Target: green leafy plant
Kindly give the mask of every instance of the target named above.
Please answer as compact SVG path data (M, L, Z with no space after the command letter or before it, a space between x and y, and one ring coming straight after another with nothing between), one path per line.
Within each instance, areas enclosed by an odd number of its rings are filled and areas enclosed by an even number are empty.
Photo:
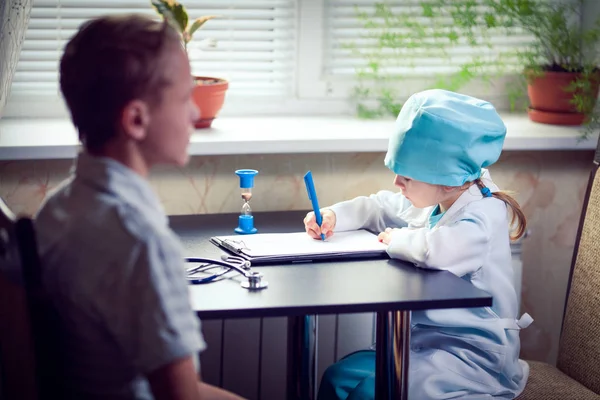
M192 97L197 107L200 111L200 117L195 121L194 126L199 129L204 128L210 128L213 121L217 116L223 105L225 100L225 94L229 87L229 81L223 78L192 74L195 85L192 92ZM173 0L150 0L151 4L159 15L169 24L174 27L181 36L182 44L187 54L189 44L197 30L201 28L206 22L217 16L204 16L191 21L185 7L177 1Z
M502 76L507 83L507 95L513 110L527 99L526 84L547 71L577 72L579 76L565 89L573 93L573 103L578 111L586 115L586 128L581 137L586 136L600 125L600 114L596 100L594 83L598 78L598 58L600 39L600 17L587 30L580 26L583 0L422 0L420 5L401 13L394 12L389 3L377 3L371 13L357 10L357 17L367 37L376 45L366 50L351 44L349 48L365 62L357 71L358 84L354 92L359 116L372 118L395 113L401 106L394 91L406 77L388 67L395 63L417 70L414 59L434 58L450 62L458 46L469 46L474 56L450 73L436 74L431 83L421 89L436 87L455 91L476 80L486 85L492 85ZM490 38L499 36L526 35L530 42L517 48L499 48ZM377 104L373 107L366 106L374 97Z
M486 26L515 26L529 33L534 39L528 48L519 53L524 67L538 70L572 72L583 72L587 69L596 69L598 61L598 51L594 46L600 42L600 19L596 20L592 28L584 29L580 25L583 7L583 0L566 0L556 1L534 0L485 0L485 3L493 12ZM438 0L446 4L449 0Z
M196 19L190 23L189 15L185 7L177 1L171 0L151 0L152 5L158 14L162 16L163 19L169 23L181 34L182 42L187 52L187 44L192 40L194 33L204 25L209 20L217 17L215 16L203 16Z
M491 20L491 24L516 26L530 34L533 39L530 45L518 54L521 66L524 72L521 76L521 87L524 87L523 81L531 82L546 72L569 72L579 74L565 89L572 94L572 103L577 111L585 115L585 128L582 132L582 139L586 137L600 126L600 110L597 103L597 83L600 79L598 67L600 60L600 17L596 19L590 27L581 26L584 9L584 0L543 1L539 0L485 0L494 13L495 18Z
M361 46L351 42L344 46L363 62L356 72L358 82L353 95L359 116L365 118L375 118L389 115L396 116L402 104L399 88L404 87L416 78L425 83L418 89L439 88L457 91L475 80L482 85L490 86L512 65L516 63L515 51L511 49L499 51L493 48L491 38L499 33L494 30L502 30L501 35L514 35L512 27L499 26L483 29L486 16L477 10L477 1L458 0L454 1L425 0L414 6L404 6L397 12L388 2L377 3L370 12L357 8L356 15L364 33L363 38L371 46ZM441 67L454 65L453 71L447 68L436 74L424 69L420 64L431 64L435 59ZM457 54L468 47L479 51L471 51L468 59L461 63L453 61Z

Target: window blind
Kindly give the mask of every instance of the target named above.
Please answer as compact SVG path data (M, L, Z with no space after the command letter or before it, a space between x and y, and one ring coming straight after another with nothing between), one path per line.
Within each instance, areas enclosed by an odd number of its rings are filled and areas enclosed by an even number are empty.
M502 62L504 70L510 70L518 65L518 61L515 50L522 48L533 39L528 35L515 29L508 34L505 30L497 29L474 33L479 38L487 34L486 43L492 44L491 48L485 45L471 46L465 38L459 39L457 43L452 43L442 34L452 31L453 20L449 17L440 19L436 18L435 29L431 19L423 17L423 9L420 0L324 0L326 5L326 17L325 74L331 77L346 77L357 74L357 70L368 68L370 63L376 63L380 74L427 77L438 74L449 74L457 72L465 65L479 63L480 70L490 72L492 68L491 63ZM385 4L394 16L384 23L386 17L375 13L377 3ZM473 10L483 16L486 8L480 5ZM409 18L404 26L398 23L400 18ZM409 24L416 23L418 28Z
M231 81L228 96L287 96L292 94L294 78L296 30L296 9L295 0L222 0L216 1L188 0L183 2L192 20L204 15L215 15L219 17L209 21L196 33L187 47L193 74L197 75L223 77ZM11 95L59 95L58 65L65 43L75 34L82 21L101 15L132 12L146 14L160 19L148 0L34 0L30 21L12 86ZM208 39L216 41L216 47L202 45Z

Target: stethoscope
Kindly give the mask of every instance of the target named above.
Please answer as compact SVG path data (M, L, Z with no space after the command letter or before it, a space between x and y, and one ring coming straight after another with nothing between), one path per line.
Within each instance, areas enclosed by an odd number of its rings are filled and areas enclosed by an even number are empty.
M241 287L251 290L258 290L266 288L269 285L267 281L262 280L263 276L262 273L251 270L251 262L241 257L237 256L223 254L220 260L216 259L193 257L184 258L187 263L200 263L202 264L187 269L188 282L191 284L204 284L213 282L229 272L236 271L243 275L248 280L241 283ZM199 277L195 274L204 273L214 268L221 268L221 270L211 275L204 277Z

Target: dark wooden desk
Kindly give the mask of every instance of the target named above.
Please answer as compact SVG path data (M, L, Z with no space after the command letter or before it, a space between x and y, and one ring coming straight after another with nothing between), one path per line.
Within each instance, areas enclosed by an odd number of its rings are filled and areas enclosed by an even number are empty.
M340 313L377 312L377 338L376 399L407 399L410 328L410 312L415 310L491 306L491 296L448 272L426 271L396 260L378 259L277 265L252 268L263 273L269 284L268 288L260 291L249 291L240 287L241 277L208 284L191 286L191 300L193 308L201 319L242 318L284 316L289 318L288 353L288 399L312 398L309 382L301 382L308 361L303 358L302 344L306 338L306 315ZM223 251L208 241L211 236L232 234L237 224L237 214L213 214L208 215L174 216L170 218L171 226L181 239L187 256L219 258ZM307 212L288 211L255 213L255 226L264 233L303 231L302 219Z

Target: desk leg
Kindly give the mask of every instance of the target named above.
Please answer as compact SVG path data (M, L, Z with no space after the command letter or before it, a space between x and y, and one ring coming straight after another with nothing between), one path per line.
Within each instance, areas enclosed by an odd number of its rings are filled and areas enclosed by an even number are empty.
M316 339L312 333L312 326L315 316L299 316L288 318L288 340L287 344L288 348L287 369L287 400L312 400L314 392L313 387L314 383L311 377L311 366L316 360L311 363L311 343L315 343Z
M377 323L375 393L375 400L408 400L408 382L410 345L411 311L397 311L395 312L381 312L377 313Z

